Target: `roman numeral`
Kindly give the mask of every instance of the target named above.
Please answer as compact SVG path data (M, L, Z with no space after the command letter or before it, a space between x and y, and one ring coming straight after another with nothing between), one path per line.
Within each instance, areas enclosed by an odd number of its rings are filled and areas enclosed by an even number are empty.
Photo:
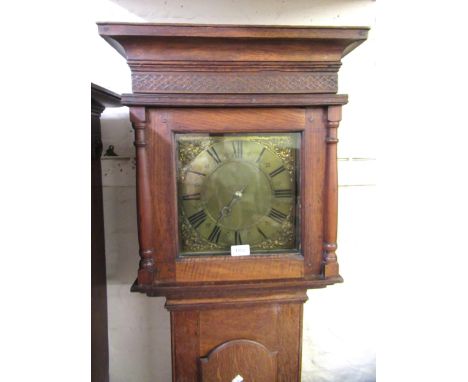
M207 216L204 210L201 210L190 216L188 219L190 223L194 228L198 228L206 219Z
M195 194L191 194L183 195L182 198L184 200L200 200L200 193L193 193Z
M274 197L279 198L290 198L294 195L293 194L291 189L277 189L279 190L274 190Z
M207 149L207 152L212 158L216 163L216 164L220 164L221 162L221 161L214 147L210 147L212 148Z
M188 170L187 172L193 173L197 175L204 176L206 176L206 174L192 170Z
M265 150L265 146L260 153L256 161L256 163L259 163L266 149Z
M273 177L281 173L287 169L285 168L283 164L282 166L281 166L275 170L270 173L270 177Z
M241 232L235 231L235 245L242 245L242 239L240 233Z
M211 233L208 238L208 240L214 243L218 243L219 238L221 233L221 231L220 227L216 225L213 229Z
M257 226L257 230L260 234L265 240L268 239L268 238L264 232L258 227Z
M282 224L287 215L286 215L280 211L279 211L274 208L272 208L268 215L269 217L280 224Z
M232 144L234 155L235 158L237 158L241 159L243 156L243 141L233 141Z

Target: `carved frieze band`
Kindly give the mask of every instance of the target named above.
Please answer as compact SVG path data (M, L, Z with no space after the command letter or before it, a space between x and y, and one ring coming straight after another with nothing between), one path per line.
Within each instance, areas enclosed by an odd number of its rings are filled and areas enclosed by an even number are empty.
M249 72L221 73L193 72L189 73L173 72L166 72L150 73L138 72L132 74L133 92L152 93L337 93L337 73L323 72Z

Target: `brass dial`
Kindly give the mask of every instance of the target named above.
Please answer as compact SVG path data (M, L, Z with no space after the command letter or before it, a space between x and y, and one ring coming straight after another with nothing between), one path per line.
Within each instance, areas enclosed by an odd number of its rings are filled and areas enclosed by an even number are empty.
M295 244L296 188L295 147L287 147L282 150L275 150L274 139L268 135L262 137L247 135L227 135L222 137L211 138L199 146L199 150L179 171L179 198L180 218L186 226L181 231L183 252L193 253L229 250L231 245L249 244L253 250L272 250L287 249ZM284 235L289 235L288 240L284 240Z

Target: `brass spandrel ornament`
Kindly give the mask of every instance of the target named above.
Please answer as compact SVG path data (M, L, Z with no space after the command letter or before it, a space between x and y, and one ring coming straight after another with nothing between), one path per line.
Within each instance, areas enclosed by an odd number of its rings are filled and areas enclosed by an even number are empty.
M269 133L267 134L229 134L219 135L195 134L176 134L178 169L177 167L180 245L182 254L219 254L228 253L231 245L249 244L253 253L299 251L298 206L298 164L300 141L300 133Z

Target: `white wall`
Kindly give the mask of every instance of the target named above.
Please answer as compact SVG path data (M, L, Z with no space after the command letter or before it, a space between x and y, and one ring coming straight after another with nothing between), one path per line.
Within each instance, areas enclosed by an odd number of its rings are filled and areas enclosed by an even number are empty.
M375 307L376 295L372 287L375 283L368 274L375 265L375 186L361 186L375 183L375 160L356 161L351 158L375 158L377 154L374 148L379 127L374 126L375 92L375 5L373 1L295 0L183 1L117 0L112 2L101 0L94 3L89 31L95 34L91 47L95 60L91 81L118 93L130 92L130 72L123 58L97 35L96 21L120 21L311 25L363 25L372 27L368 41L344 58L339 80L339 93L350 93L350 103L344 107L343 120L339 130L340 182L339 240L338 256L345 283L320 290L311 290L304 311L303 360L303 381L333 382L337 381L366 382L375 381ZM102 129L104 147L113 144L120 159L103 159L104 206L107 256L110 368L111 382L167 382L171 380L169 314L165 311L163 298L148 298L143 295L130 293L129 289L136 276L138 257L135 196L133 138L126 108L106 110L103 114Z

